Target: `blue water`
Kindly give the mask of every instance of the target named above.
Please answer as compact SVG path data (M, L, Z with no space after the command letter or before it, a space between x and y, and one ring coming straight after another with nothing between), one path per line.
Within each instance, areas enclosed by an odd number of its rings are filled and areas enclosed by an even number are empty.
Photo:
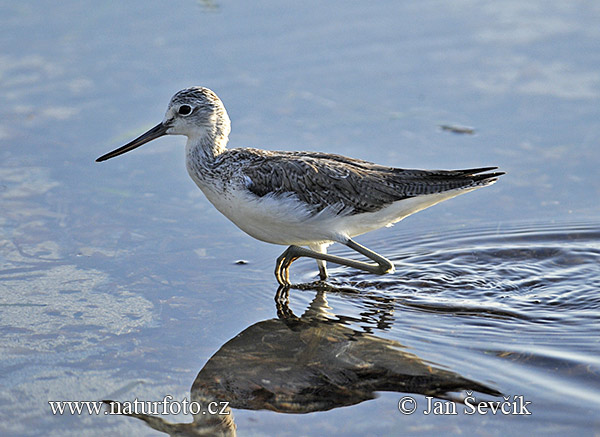
M599 7L594 3L503 2L496 4L464 0L457 2L265 2L128 2L120 5L79 2L0 3L0 402L2 435L162 435L136 418L102 415L51 415L48 400L158 400L194 396L223 369L222 379L238 389L234 394L220 387L211 395L229 397L238 435L441 435L476 434L585 435L598 433L599 381L600 237L599 218L600 60L597 53ZM182 138L167 137L107 163L97 164L94 159L132 139L161 120L170 96L191 84L212 87L226 104L233 126L230 145L338 153L398 167L461 168L496 165L508 173L494 185L436 206L393 226L357 238L360 243L393 260L397 273L380 278L333 265L327 291L291 290L287 308L275 302L274 260L285 249L255 241L233 226L211 206L185 174ZM378 398L351 403L352 396L335 396L327 411L289 414L239 394L264 369L281 369L290 343L334 339L339 335L389 347L394 353L370 356L395 376L405 357L412 368L460 381L464 389L478 385L530 402L531 415L465 415L425 415L424 384L405 391L376 384L365 390ZM235 366L235 337L266 326L278 327L270 345L274 353L245 367L257 370L249 376ZM335 376L343 366L337 360L360 364L363 354L311 355L319 370ZM298 260L290 269L294 282L309 282L317 277L313 260ZM419 407L412 416L399 413L398 401L411 395ZM304 313L317 302L325 313L316 322ZM240 364L251 362L255 352L247 348L238 355ZM441 125L471 128L474 134L456 134ZM192 416L162 416L167 422L192 422ZM346 247L331 246L332 254L354 256ZM272 380L255 393L266 393L276 385ZM290 370L289 384L303 373Z

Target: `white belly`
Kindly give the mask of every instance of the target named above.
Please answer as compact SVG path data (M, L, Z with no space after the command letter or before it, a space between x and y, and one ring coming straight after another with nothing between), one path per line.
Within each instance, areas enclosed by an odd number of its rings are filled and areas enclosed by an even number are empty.
M245 232L255 238L270 243L284 245L304 245L335 242L344 242L349 238L390 225L401 220L405 217L442 201L473 190L477 188L455 190L400 200L376 212L340 216L331 211L325 210L313 216L303 203L292 197L278 197L266 196L259 198L251 194L244 188L234 189L230 186L226 193L214 191L209 187L199 185L210 202L223 214Z
M257 239L274 244L289 245L293 244L302 245L318 242L339 241L339 239L324 222L317 217L311 217L307 208L300 202L291 198L274 198L270 196L259 198L249 193L245 189L230 191L225 195L213 192L208 188L204 188L203 192L211 203L224 215L246 233Z

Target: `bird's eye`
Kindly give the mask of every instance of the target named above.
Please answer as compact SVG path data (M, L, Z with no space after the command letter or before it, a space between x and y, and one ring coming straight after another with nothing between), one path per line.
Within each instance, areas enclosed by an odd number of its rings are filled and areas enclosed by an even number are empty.
M186 116L190 114L191 114L192 110L191 106L187 105L184 104L179 107L178 112L179 115Z

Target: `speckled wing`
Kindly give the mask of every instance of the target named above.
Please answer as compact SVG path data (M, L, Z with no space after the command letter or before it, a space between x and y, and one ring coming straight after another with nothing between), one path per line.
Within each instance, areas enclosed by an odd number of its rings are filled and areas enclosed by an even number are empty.
M479 174L497 168L492 167L464 170L446 171L408 170L383 166L338 155L312 152L270 152L260 151L261 156L251 160L242 171L248 182L248 189L257 196L296 196L300 201L305 202L316 214L328 206L339 214L356 214L376 211L396 201L416 196L443 192L450 190L490 184L502 173L493 173ZM250 154L253 149L246 149Z

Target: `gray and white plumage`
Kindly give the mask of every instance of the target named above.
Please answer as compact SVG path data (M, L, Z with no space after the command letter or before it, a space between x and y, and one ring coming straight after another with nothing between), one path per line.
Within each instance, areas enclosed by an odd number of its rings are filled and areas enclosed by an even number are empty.
M287 282L287 267L299 256L309 256L317 259L322 279L326 277L325 260L339 262L342 258L325 255L327 246L335 241L346 244L378 263L380 268L370 268L369 264L356 261L341 263L377 273L393 271L393 265L379 255L353 242L353 237L394 223L413 213L445 200L495 182L502 172L493 172L497 167L488 167L460 170L419 170L388 167L365 161L327 153L272 151L250 148L227 149L230 121L224 106L215 93L205 87L192 87L178 92L172 97L163 121L154 128L121 148L100 157L99 162L124 153L165 134L178 134L187 136L186 153L186 166L191 177L215 207L245 232L258 239L270 243L295 246L309 246L312 250L295 250L278 261L278 281L283 284Z
M266 152L253 150L252 152L260 154L260 160L256 163L247 165L242 171L250 180L249 190L261 197L268 194L281 195L292 192L303 202L316 212L328 206L341 206L341 213L351 214L372 213L394 202L404 199L468 187L496 176L480 173L496 169L492 167L453 171L439 171L411 170L387 167L356 159L347 158L340 155L311 152Z

